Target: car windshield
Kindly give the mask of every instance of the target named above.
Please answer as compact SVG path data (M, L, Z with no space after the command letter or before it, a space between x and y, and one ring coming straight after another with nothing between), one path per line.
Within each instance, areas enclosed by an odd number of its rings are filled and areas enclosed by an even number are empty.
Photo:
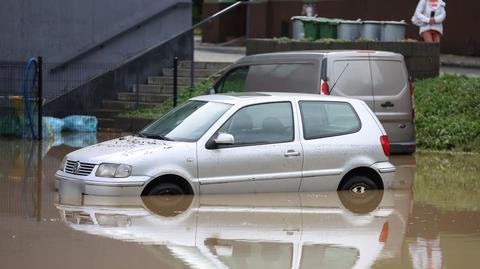
M187 102L177 107L138 133L139 136L164 140L192 142L196 141L232 106L229 104L212 102L198 101L187 101Z

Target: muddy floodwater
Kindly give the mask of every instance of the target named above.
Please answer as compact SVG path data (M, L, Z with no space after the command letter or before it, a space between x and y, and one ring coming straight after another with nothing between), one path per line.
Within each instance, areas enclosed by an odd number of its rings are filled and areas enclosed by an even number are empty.
M60 199L54 187L54 174L65 154L73 150L110 138L110 135L75 135L71 134L40 144L18 139L0 139L0 268L262 268L479 268L480 260L480 155L419 152L413 156L394 156L390 159L397 169L395 190L375 191L360 199L343 192L250 194L169 197L110 197L84 196L76 200Z

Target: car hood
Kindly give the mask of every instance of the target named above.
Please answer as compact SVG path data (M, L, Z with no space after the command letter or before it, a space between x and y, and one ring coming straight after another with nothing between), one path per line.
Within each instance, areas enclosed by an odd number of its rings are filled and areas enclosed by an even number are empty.
M140 156L166 150L171 148L178 143L161 140L137 137L135 136L128 136L110 140L80 149L67 155L67 159L78 161L97 164L104 162L111 162L122 161L128 159L134 159Z

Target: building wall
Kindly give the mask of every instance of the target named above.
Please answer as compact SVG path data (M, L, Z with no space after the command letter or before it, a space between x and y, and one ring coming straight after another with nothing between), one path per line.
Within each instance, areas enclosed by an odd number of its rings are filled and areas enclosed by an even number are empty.
M182 2L187 3L192 2L185 0L103 0L99 1L93 0L1 0L0 5L0 32L2 36L2 42L0 42L0 61L22 61L35 56L43 56L46 63L59 63L79 53L88 48L101 43L109 37L157 13L174 3ZM191 26L191 5L183 8L176 8L146 23L139 28L118 37L103 48L86 55L77 62L117 63L140 52L161 41Z
M389 1L385 0L311 0L307 1L297 0L255 0L251 8L251 37L258 38L268 38L286 36L291 36L292 30L290 20L291 16L300 15L305 2L312 3L318 16L336 18L374 20L404 20L409 24L418 0ZM480 26L480 22L475 15L480 8L480 2L476 0L461 0L447 1L447 18L444 24L444 35L441 45L442 53L480 56L480 32L471 29L476 29ZM215 27L204 27L204 41L215 43L226 41L227 32L231 38L237 33L244 35L245 31L238 33L245 24L245 13L238 12L229 14L229 23L218 23L224 29L220 30ZM218 4L211 0L204 2L203 12L205 17L230 4ZM409 25L407 29L407 38L420 39L417 26ZM284 26L288 24L287 32Z
M43 95L46 105L45 110L61 114L79 113L101 105L102 98L113 97L117 91L132 91L132 76L142 83L150 75L158 75L164 67L170 67L174 56L184 59L191 59L192 33L162 44L192 26L192 9L190 0L63 0L1 0L0 5L0 32L2 36L0 44L0 95L21 95L23 82L20 68L16 79L12 77L8 68L10 63L23 67L24 62L31 57L42 56L44 64L43 79ZM124 75L104 82L107 72ZM79 104L79 108L66 104ZM144 58L155 59L150 62ZM92 80L98 82L94 86Z

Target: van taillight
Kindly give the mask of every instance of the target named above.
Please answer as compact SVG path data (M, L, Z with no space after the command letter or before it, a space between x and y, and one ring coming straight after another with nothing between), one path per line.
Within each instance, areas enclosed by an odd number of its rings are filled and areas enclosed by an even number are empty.
M387 135L382 135L380 138L380 140L384 153L387 157L390 155L390 148L389 139Z
M382 230L379 237L379 242L385 243L388 238L389 230L389 225L387 221L386 224L385 222L382 228Z
M330 94L329 87L329 86L327 82L322 80L321 82L321 86L320 93L322 95L328 95Z

